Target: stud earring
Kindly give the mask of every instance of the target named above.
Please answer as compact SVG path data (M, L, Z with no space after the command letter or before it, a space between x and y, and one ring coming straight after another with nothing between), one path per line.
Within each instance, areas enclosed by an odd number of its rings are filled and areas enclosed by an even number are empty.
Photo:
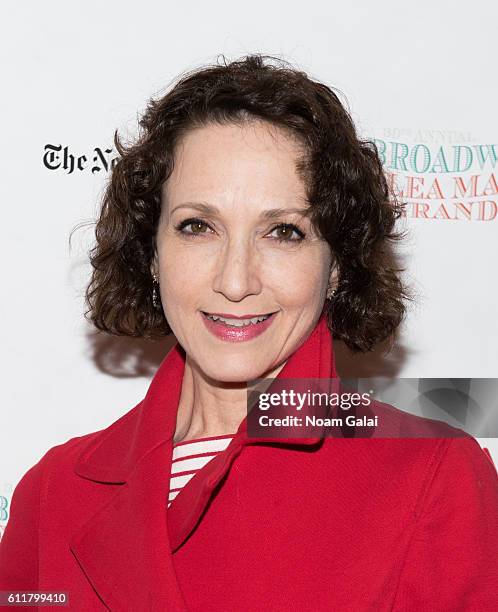
M332 299L336 294L336 288L332 289L333 288L329 286L327 292L327 299Z

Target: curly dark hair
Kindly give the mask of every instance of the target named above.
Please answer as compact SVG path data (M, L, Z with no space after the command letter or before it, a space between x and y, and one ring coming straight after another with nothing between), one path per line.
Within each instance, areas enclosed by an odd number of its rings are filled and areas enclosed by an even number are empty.
M350 115L331 88L314 80L282 59L266 55L252 54L228 63L223 55L221 62L182 74L165 95L149 101L139 121L139 133L134 142L124 145L115 130L114 143L120 157L114 167L104 193L96 226L96 242L90 253L92 276L85 295L87 308L85 315L98 329L111 334L147 338L158 338L172 333L163 311L154 307L152 299L153 282L150 266L156 247L156 233L161 210L161 188L172 172L176 144L190 130L215 122L223 124L262 120L291 132L305 145L306 155L299 168L305 181L311 221L318 233L330 246L338 272L338 285L335 295L326 304L328 325L334 337L343 341L354 352L367 352L380 342L393 336L405 314L405 301L413 298L399 276L404 270L396 266L393 245L405 233L394 231L395 222L403 213L403 206L389 189L375 143L359 138Z

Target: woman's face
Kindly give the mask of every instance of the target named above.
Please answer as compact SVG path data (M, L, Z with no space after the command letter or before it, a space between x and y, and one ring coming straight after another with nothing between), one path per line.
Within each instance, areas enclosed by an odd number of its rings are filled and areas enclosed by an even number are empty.
M295 164L301 152L298 143L284 131L258 120L242 126L212 124L189 132L178 145L173 173L163 186L162 211L157 234L157 256L151 267L159 276L160 292L165 314L173 333L191 361L208 377L222 382L245 382L256 378L276 376L292 353L302 344L317 323L323 308L332 259L329 246L313 232L310 221L299 213L307 208L304 183L296 171ZM208 320L204 313L217 313L239 317L275 313L265 322L236 327Z

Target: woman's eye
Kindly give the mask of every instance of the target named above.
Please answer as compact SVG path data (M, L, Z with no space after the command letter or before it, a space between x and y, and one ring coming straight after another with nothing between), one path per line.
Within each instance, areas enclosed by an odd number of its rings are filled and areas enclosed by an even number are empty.
M281 235L276 235L276 239L282 242L299 242L303 239L305 235L299 228L292 224L281 224L272 229L272 233L277 232ZM297 234L297 239L296 237L292 238L292 234Z
M194 219L187 219L180 223L175 229L181 233L187 235L197 235L206 233L206 228L210 228L208 224L200 219L192 218ZM184 231L184 229L189 226L192 226L192 231Z

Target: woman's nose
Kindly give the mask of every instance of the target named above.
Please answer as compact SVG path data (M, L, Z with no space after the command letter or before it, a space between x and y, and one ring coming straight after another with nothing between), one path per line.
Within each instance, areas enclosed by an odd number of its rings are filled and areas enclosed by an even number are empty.
M262 285L259 273L259 258L257 253L248 240L242 240L236 241L230 241L223 250L219 253L214 267L213 290L217 292L223 293L226 298L232 301L239 301L248 295L258 295L261 291Z

